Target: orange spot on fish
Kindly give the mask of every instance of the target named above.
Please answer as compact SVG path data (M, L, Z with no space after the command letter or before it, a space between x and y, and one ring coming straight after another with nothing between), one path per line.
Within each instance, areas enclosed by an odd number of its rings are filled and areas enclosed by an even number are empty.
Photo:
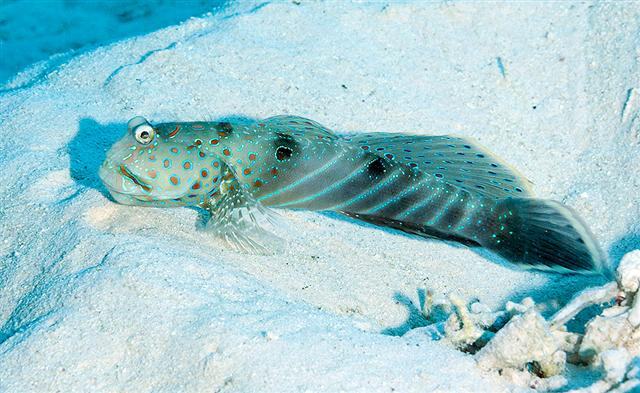
M201 151L198 153L201 158L205 158L206 154L203 152Z
M195 190L200 189L201 187L201 183L198 181L196 181L192 186L191 188Z
M197 138L194 142L195 145L198 146L202 145L202 140L198 139Z
M225 148L223 151L223 154L227 156L230 156L231 154L230 150Z
M278 170L276 168L272 168L270 172L273 176L276 176L278 174Z
M226 137L228 134L226 132L220 131L219 130L218 135L221 137Z
M149 177L153 179L155 179L157 176L157 172L154 170L149 170L148 173Z
M163 165L165 168L169 168L171 165L171 164L170 160L166 159L163 161Z
M183 165L184 169L191 169L191 163L189 161L185 161Z
M249 156L249 160L254 161L255 161L257 157L256 158L256 154L252 153Z
M208 171L206 169L202 169L201 174L202 177L205 178L208 176Z
M252 171L250 168L246 168L246 170L245 168L243 172L244 174L245 175L249 175L253 172Z
M215 139L211 139L210 142L211 145L217 145L219 142L219 140Z
M149 159L150 161L154 161L156 160L156 156L155 155L151 155L150 157L149 155Z
M179 183L179 179L175 176L171 176L170 178L170 182L174 185L177 185Z
M257 187L261 187L263 184L260 180L256 180L254 183L254 186Z

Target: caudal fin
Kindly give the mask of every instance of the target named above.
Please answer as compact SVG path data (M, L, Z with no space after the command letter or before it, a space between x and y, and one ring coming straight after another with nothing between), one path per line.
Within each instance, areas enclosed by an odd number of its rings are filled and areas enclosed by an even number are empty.
M487 231L480 242L482 246L491 250L510 261L525 267L562 272L572 272L586 274L600 274L610 277L612 273L606 265L604 256L594 237L583 222L574 211L558 202L547 200L520 198L508 198L499 202L492 216L488 221Z

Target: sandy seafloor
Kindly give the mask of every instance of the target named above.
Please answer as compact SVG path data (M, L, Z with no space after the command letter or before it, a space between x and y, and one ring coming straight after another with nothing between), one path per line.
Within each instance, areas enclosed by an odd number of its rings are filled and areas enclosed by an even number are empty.
M490 255L446 243L415 238L323 213L281 211L288 225L287 250L267 257L234 252L197 226L198 212L187 209L150 209L117 205L108 199L96 175L106 148L122 136L127 119L142 114L153 121L214 119L230 116L265 117L277 114L304 115L340 132L387 131L471 136L528 175L538 196L562 201L581 213L615 266L623 253L640 247L640 6L639 2L457 3L324 3L302 2L246 3L172 27L105 46L61 63L58 58L26 71L3 88L0 100L0 391L309 392L359 391L366 392L484 391L493 392L520 390L498 376L478 370L472 357L438 342L421 341L418 345L400 335L426 322L418 311L421 290L478 299L494 308L529 295L552 310L584 286L600 284L602 280L522 271L508 266ZM575 388L586 382L577 376L569 381Z

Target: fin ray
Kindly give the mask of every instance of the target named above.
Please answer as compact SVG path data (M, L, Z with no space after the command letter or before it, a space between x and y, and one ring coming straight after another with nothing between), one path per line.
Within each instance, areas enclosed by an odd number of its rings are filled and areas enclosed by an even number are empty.
M493 217L488 220L487 230L480 242L482 246L523 267L574 273L612 275L606 263L606 259L595 238L575 212L568 207L556 201L527 198L507 198L498 203Z

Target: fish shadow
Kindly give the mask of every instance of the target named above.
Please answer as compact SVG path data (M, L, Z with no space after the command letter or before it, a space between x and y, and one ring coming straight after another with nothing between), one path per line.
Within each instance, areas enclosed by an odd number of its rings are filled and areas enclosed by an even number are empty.
M99 178L98 173L100 167L106 157L106 152L123 136L127 129L126 123L112 123L102 124L91 118L84 118L79 121L78 132L67 145L67 149L70 159L70 176L75 182L84 187L96 189L100 192L107 198L113 201L108 191Z
M544 272L548 277L547 283L536 287L516 288L509 294L497 302L498 306L491 309L495 311L504 309L508 301L517 303L528 297L532 298L537 304L543 303L548 305L556 303L553 307L540 311L544 318L550 318L558 309L566 304L578 293L585 288L593 286L602 285L606 279L600 276L585 276L569 274L548 273ZM446 320L447 316L439 312L438 318L427 318L422 311L425 304L426 292L425 288L417 288L415 298L399 291L395 292L393 298L397 304L407 309L407 317L402 323L382 329L379 334L394 336L401 336L414 329L430 325L434 323ZM595 305L587 307L566 324L569 331L583 333L587 322L601 313L603 307L609 307L609 302L602 305ZM467 299L467 303L474 301L483 301L478 298Z
M395 292L393 299L399 305L401 305L407 309L407 317L404 322L396 326L386 328L381 330L380 333L384 335L397 336L401 336L413 329L421 327L428 326L431 322L427 320L427 319L421 310L424 308L426 296L426 291L420 287L417 291L418 299L418 304L417 306L410 297L400 292Z

